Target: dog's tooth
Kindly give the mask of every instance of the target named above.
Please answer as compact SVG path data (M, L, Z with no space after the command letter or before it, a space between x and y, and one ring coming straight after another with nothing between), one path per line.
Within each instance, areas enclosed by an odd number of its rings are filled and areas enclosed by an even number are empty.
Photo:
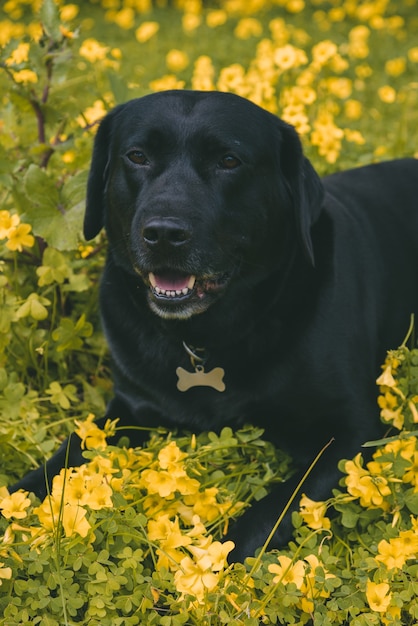
M176 290L176 295L179 296L183 293L182 292L181 290Z
M189 290L187 287L185 288L183 288L181 292L183 295L187 295L187 294Z
M175 291L173 291L169 292L169 293L171 297L175 297L176 293Z
M196 279L196 277L192 275L191 275L189 279L188 284L187 286L189 290L192 290L194 286Z
M155 289L157 288L157 285L156 281L155 276L151 271L148 276L151 286Z

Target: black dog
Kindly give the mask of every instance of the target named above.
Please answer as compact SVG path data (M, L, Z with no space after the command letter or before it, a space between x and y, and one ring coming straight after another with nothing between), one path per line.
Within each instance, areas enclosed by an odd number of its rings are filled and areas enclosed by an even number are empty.
M100 124L95 144L88 188L85 235L92 239L104 226L110 243L101 289L101 312L114 363L115 396L107 411L126 425L161 426L192 431L219 429L226 424L236 428L248 422L265 427L266 437L291 454L302 472L331 437L335 439L302 489L313 499L327 499L338 480L337 461L354 455L365 441L380 436L375 380L386 351L401 344L418 303L418 161L411 159L379 164L329 176L321 181L303 154L296 130L266 111L237 96L228 93L175 91L146 96L115 108ZM264 540L300 478L298 474L248 511L233 530L237 559L253 552ZM16 485L45 495L44 469L34 471ZM64 465L66 443L46 466L50 477ZM70 464L83 462L75 436L71 449ZM289 538L290 520L280 527L275 546Z

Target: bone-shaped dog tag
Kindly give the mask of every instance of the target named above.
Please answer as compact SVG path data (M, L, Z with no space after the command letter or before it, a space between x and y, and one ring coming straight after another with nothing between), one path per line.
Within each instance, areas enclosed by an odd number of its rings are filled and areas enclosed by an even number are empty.
M188 390L193 387L200 386L205 386L210 387L222 393L226 389L223 379L225 372L223 368L217 367L208 372L205 372L203 366L197 365L194 372L190 372L181 367L177 367L176 371L178 378L177 386L178 390L183 392Z

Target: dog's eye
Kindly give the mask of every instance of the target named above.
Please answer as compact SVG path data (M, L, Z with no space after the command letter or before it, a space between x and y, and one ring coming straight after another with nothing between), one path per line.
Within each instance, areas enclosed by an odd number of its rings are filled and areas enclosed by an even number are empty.
M150 163L149 162L146 156L142 151L138 150L131 150L127 155L128 159L133 163L139 165L147 165Z
M241 162L238 158L231 154L226 154L228 155L223 156L221 160L219 162L219 167L223 169L234 169L240 166Z

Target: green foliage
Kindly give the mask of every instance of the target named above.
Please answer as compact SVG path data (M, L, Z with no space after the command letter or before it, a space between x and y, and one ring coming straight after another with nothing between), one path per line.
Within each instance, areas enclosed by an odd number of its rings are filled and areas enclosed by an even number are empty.
M0 493L0 623L9 626L28 624L144 625L293 624L413 625L418 619L416 558L418 553L417 442L418 352L404 348L389 353L379 384L382 421L403 432L379 443L373 460L365 464L360 456L339 465L346 476L339 491L326 503L315 503L302 496L299 513L294 513L295 539L282 553L265 551L241 564L225 564L229 546L220 543L231 517L236 517L252 500L262 498L273 482L289 474L288 459L260 439L262 432L249 428L233 434L229 429L195 438L153 433L148 448L132 451L105 447L104 435L93 430L92 415L102 415L111 392L107 352L97 317L97 285L106 247L104 234L88 245L81 239L85 189L96 123L113 105L151 91L169 88L220 89L245 96L296 126L310 158L321 173L395 156L417 155L418 131L417 43L413 36L418 26L415 0L399 2L340 2L289 0L182 1L120 0L71 3L11 0L0 7L0 88L3 95L0 117L0 460L0 484L8 484L48 457L77 421L92 463L57 479L51 498L42 503L23 493L9 498L4 488ZM326 515L330 505L338 512L332 520Z

